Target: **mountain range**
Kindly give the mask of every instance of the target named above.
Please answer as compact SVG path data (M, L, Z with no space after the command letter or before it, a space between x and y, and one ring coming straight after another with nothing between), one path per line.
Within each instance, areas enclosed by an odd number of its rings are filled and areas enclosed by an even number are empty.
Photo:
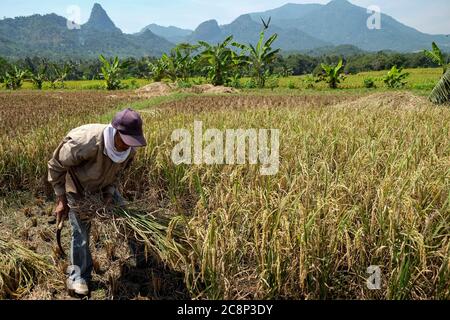
M86 58L98 57L99 53L109 56L113 55L138 57L143 56L158 56L170 50L174 45L164 38L156 35L149 30L135 34L126 34L116 27L105 11L99 4L95 4L93 8L88 22L78 27L68 28L67 19L56 14L38 15L23 17L11 18L0 20L0 56L15 58L29 56L42 56L54 58L63 58L67 57Z
M99 4L94 5L88 22L76 28L68 28L67 19L55 14L35 15L23 17L0 19L0 56L15 58L35 55L54 58L75 57L83 58L96 57L100 54L111 56L116 55L124 57L160 56L164 52L168 52L177 43L184 42L195 43L200 40L214 43L221 41L229 35L233 35L235 41L243 43L254 43L258 40L262 25L261 19L272 21L267 31L267 36L277 32L278 38L274 45L286 52L300 51L307 52L317 49L324 51L336 46L349 45L365 51L389 50L403 52L411 52L430 47L432 41L437 42L444 51L450 52L450 37L445 35L429 35L407 26L387 15L381 13L381 28L372 30L367 27L368 14L366 9L352 4L346 0L332 0L327 5L315 4L296 4L290 3L272 10L241 15L229 24L221 25L215 20L209 20L202 23L194 30L183 29L173 26L167 27L151 24L134 34L125 34L118 28Z
M429 35L407 26L399 22L387 14L381 14L381 28L370 30L367 26L367 21L371 14L367 12L367 8L356 6L345 0L334 0L325 5L309 4L288 4L280 8L251 15L255 18L272 16L272 24L289 28L294 27L317 38L335 45L350 44L367 51L391 50L402 52L408 52L420 50L431 46L431 42L435 41L449 52L450 46L450 38L444 35Z

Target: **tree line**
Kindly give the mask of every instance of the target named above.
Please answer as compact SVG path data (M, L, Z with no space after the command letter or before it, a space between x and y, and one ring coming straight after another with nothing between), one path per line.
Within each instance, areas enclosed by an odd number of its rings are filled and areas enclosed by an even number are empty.
M382 52L358 54L344 57L344 73L351 74L367 71L377 71L390 69L394 66L405 68L419 68L438 67L438 64L429 59L423 52L413 53L392 53L380 51ZM102 64L99 59L54 60L38 57L29 57L24 59L10 60L0 57L0 75L4 75L8 71L12 71L16 65L19 69L35 69L43 65L47 65L47 74L55 73L54 65L60 68L67 64L71 66L70 72L67 76L67 80L100 80L100 71ZM286 55L278 52L271 68L274 73L282 75L292 75L319 74L321 71L321 63L329 64L337 64L342 56L336 55L330 55L314 56L303 54L292 54ZM159 59L148 56L140 58L128 58L122 59L126 66L123 70L123 76L126 78L151 78L152 72L152 66L148 63L153 63ZM201 72L196 72L196 75L200 76ZM448 60L449 54L445 54Z
M231 35L220 43L212 44L200 40L197 44L182 43L178 45L167 54L163 54L159 59L152 57L130 58L120 61L118 57L108 58L100 55L98 60L58 61L56 62L37 57L10 62L0 57L0 80L8 89L17 89L21 87L24 80L31 81L36 89L42 89L44 81L49 81L51 88L63 88L65 80L90 80L103 79L109 91L123 88L121 78L147 78L156 81L167 79L181 86L190 86L196 77L206 78L211 84L241 87L241 77L251 77L250 87L264 88L270 83L269 87L276 87L277 78L294 75L311 74L303 80L313 87L313 83L323 81L335 90L341 81L346 80L344 75L366 71L390 70L383 79L386 85L391 88L404 87L408 73L401 72L403 68L430 67L442 66L444 75L439 98L448 100L447 92L449 79L446 74L449 55L442 52L436 43L432 42L432 50L405 54L384 52L357 54L345 57L338 55L325 55L318 57L296 54L283 56L279 50L271 47L278 37L276 33L266 40L265 35L268 25L263 19L263 26L257 44L241 44L234 41ZM374 80L369 78L364 80L364 87L369 88L374 87Z
M316 74L322 73L321 62L329 65L338 63L340 59L343 59L344 66L344 73L349 74L356 74L360 72L388 70L395 66L403 68L422 68L437 67L440 65L429 58L424 51L415 53L398 53L381 51L379 52L361 53L343 56L335 54L316 56L301 54L279 55L274 66L276 72L282 72L288 69L293 75ZM449 54L443 54L445 59L449 60Z

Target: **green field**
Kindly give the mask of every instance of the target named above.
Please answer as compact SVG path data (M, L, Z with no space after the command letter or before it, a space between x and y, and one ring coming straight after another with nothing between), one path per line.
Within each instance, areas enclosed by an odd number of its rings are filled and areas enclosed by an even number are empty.
M43 90L62 90L60 89L69 90L101 90L105 89L105 85L103 80L84 80L70 81L64 81L64 88L58 87L56 89L52 89L49 82L44 82L43 86ZM151 82L151 81L143 79L126 79L122 81L124 85L131 88L137 88L145 85ZM23 85L22 89L29 90L34 90L32 82L26 81ZM5 89L4 87L1 89Z
M407 79L408 83L405 87L419 94L424 95L428 94L435 85L442 75L442 69L438 68L420 68L416 69L405 69L404 71L411 74ZM369 92L375 90L388 90L382 80L383 76L386 75L387 71L373 71L369 72L364 72L354 75L347 75L345 80L339 86L340 89L353 90L361 90ZM318 90L323 91L329 91L327 84L322 82L314 84L314 89L308 89L304 81L306 76L292 76L279 78L277 82L277 87L274 91L283 94L289 93L289 91L314 91ZM80 81L65 81L65 85L64 89L69 90L100 90L105 88L104 81L100 80L82 80ZM151 80L141 79L127 79L123 81L124 86L129 89L136 89L152 82ZM365 90L363 81L367 78L372 78L375 82L377 89ZM251 80L248 78L241 79L242 90L254 92L259 90L251 89L245 89L247 83ZM24 82L23 89L28 90L33 89L33 85L29 82ZM49 82L44 82L43 90L51 90ZM206 82L206 79L196 78L193 81L200 82ZM271 89L265 89L261 91L272 91ZM61 91L61 88L56 89Z

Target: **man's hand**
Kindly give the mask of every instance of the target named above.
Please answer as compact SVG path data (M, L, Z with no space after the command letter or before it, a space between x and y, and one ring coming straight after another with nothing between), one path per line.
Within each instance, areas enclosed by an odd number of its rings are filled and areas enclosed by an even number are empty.
M58 225L64 221L67 217L69 212L69 209L66 196L64 195L62 196L58 196L57 199L57 203L55 211L56 217L56 221L57 225Z

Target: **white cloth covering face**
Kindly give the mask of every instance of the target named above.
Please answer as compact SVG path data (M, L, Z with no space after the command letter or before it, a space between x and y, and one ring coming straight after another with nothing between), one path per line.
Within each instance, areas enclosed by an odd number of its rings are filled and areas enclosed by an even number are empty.
M115 141L114 139L117 132L117 128L116 130L111 124L105 128L104 133L104 146L105 144L104 152L113 162L118 163L123 163L128 157L131 151L131 148L128 148L126 151L120 152L115 148Z

